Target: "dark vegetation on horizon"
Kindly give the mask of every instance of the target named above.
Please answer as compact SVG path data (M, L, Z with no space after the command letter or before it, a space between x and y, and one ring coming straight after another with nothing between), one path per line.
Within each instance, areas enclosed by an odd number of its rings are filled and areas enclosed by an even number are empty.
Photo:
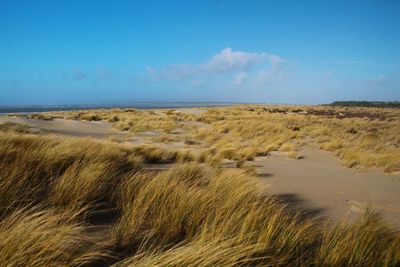
M333 106L352 107L373 107L392 108L400 108L400 101L387 101L389 102L383 101L335 101L332 103L326 105L329 106Z

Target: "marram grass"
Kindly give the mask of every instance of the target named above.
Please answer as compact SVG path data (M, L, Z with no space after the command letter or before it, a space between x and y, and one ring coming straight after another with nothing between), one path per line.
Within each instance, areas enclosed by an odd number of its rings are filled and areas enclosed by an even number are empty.
M239 170L224 170L213 168L207 163L179 163L183 159L148 149L78 139L11 133L0 133L0 266L91 266L99 265L130 266L394 266L399 263L400 242L399 233L385 223L374 212L367 212L363 218L351 224L329 222L324 219L308 216L276 197L271 197L264 185L259 179ZM148 170L149 159L159 159L177 163L169 170Z

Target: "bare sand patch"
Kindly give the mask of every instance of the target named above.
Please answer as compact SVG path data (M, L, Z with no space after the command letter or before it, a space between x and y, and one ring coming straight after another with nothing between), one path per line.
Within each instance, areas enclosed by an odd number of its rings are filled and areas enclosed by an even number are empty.
M339 159L335 157L332 153L307 146L303 148L302 154L305 158L300 160L288 159L284 154L275 153L268 157L258 157L249 165L255 165L260 176L270 185L270 189L273 193L291 195L298 197L305 200L307 205L317 208L322 208L326 214L334 218L339 219L346 217L350 219L354 219L364 212L367 206L379 212L392 223L400 227L400 174L385 174L378 170L367 170L359 171L342 166Z
M175 110L177 111L175 112L178 112L190 115L201 115L205 113L206 111L206 110L198 108L180 108Z
M113 133L117 133L117 131L113 129L111 124L107 122L101 121L93 121L89 122L85 121L71 120L64 119L42 120L20 118L0 117L0 124L8 122L16 123L28 126L35 129L45 130L51 133L60 134L69 136L80 137L107 138Z

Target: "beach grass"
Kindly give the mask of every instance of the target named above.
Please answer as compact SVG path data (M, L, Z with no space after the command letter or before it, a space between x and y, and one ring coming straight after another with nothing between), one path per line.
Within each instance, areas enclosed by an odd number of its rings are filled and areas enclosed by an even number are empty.
M108 121L118 130L134 134L149 132L158 133L153 141L160 143L183 140L191 140L197 145L208 151L215 148L217 151L211 160L211 155L201 157L201 162L207 157L209 162L227 159L239 161L252 160L256 157L268 155L272 151L279 151L286 152L289 158L301 159L301 143L318 143L320 148L334 152L341 160L345 166L353 168L379 168L388 173L400 171L400 136L396 133L400 132L400 109L380 108L313 106L278 106L246 105L225 107L204 108L199 112L186 113L175 110L148 110L122 109L52 112L28 115L28 117L49 119L54 118L60 118L84 120L96 120ZM178 128L184 132L184 136L173 134Z
M199 164L197 160L169 152L157 151L152 147L138 147L84 139L20 133L7 131L0 133L0 248L0 260L4 266L76 266L99 265L131 266L394 266L399 263L400 242L399 233L372 211L367 211L362 218L354 222L333 222L292 205L283 198L271 195L260 178L240 169L230 170L222 169L206 162ZM151 168L153 162L170 164L167 169ZM210 151L203 158L212 157L214 152Z

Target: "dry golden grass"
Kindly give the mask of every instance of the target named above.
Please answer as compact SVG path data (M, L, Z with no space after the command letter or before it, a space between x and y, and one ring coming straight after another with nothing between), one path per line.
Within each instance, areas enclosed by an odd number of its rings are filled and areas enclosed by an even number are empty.
M74 266L99 264L121 266L301 266L395 266L398 262L397 256L400 250L399 234L370 212L363 219L352 224L336 224L308 216L276 197L269 196L263 183L256 177L237 170L229 171L211 167L207 164L180 164L168 170L145 170L141 167L150 162L185 161L186 156L165 154L150 147L130 147L87 140L11 133L0 133L0 263L5 266ZM100 231L98 226L101 222L95 219L93 214L99 214L106 206L116 219L107 221ZM105 214L102 219L111 219Z
M165 150L152 146L143 146L129 147L106 143L95 142L88 139L79 139L30 135L21 135L13 133L0 133L0 153L1 157L0 174L8 179L0 179L0 214L11 207L17 207L29 204L36 204L46 201L58 206L78 207L95 202L108 201L110 194L124 174L142 167L146 164L155 163L165 163L194 161L196 157L189 151L173 151Z
M218 161L222 159L245 160L251 160L258 156L265 156L272 151L279 150L288 152L288 156L292 158L301 158L301 144L306 141L311 143L318 142L321 148L335 153L342 161L345 166L356 168L363 167L379 167L385 172L400 172L400 110L396 109L368 108L351 108L312 106L272 106L252 105L250 106L241 106L210 108L203 109L207 112L195 115L169 110L145 111L130 109L92 110L81 111L53 112L28 115L29 117L43 119L60 118L88 120L102 120L111 122L115 128L124 131L129 131L133 134L139 132L152 131L162 134L153 140L159 142L169 142L173 140L179 140L178 135L173 136L167 135L177 129L185 130L184 139L198 142L206 149L215 148L219 151L212 157L216 159L207 161ZM201 161L205 161L203 155Z
M0 151L1 157L0 174L7 179L0 179L0 213L11 207L16 207L47 202L67 206L71 205L76 206L84 205L107 197L115 184L117 184L121 173L126 172L137 167L138 163L130 155L128 150L109 144L102 144L85 140L50 137L41 137L33 135L21 135L0 133Z
M29 127L25 125L18 124L16 123L8 122L6 123L0 124L0 132L10 132L25 133L29 133L31 132Z
M109 256L108 252L94 236L89 234L90 227L79 222L80 211L67 211L61 212L51 209L46 209L39 207L34 208L26 208L17 210L0 221L0 261L2 266L82 266L86 264Z
M129 249L135 253L132 257L121 261L115 266L260 266L271 265L330 266L347 265L354 266L395 265L400 243L397 234L383 223L373 214L366 214L363 220L352 225L340 224L332 226L315 219L307 217L274 199L265 195L265 188L256 179L241 172L229 171L208 173L197 166L188 165L157 174L139 173L127 179L121 189L119 205L122 210L121 220L114 225L114 237L118 247Z
M378 167L383 168L385 172L400 171L400 137L397 133L400 129L399 119L392 118L390 121L372 121L365 119L335 119L325 120L319 128L317 124L311 125L307 128L312 136L321 144L321 148L332 151L342 159L344 164L349 167Z

